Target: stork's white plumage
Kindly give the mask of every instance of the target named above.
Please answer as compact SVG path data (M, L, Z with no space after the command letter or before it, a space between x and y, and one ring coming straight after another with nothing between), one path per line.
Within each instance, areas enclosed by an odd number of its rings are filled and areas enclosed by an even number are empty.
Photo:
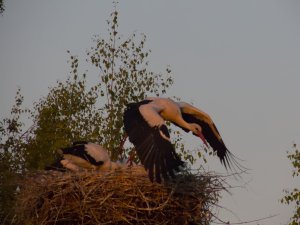
M63 159L58 162L60 163L62 167L66 169L74 172L78 172L80 171L80 167L77 165L73 163L72 162L72 161L65 159Z
M151 181L154 181L154 173L157 182L161 182L161 175L165 180L170 176L174 177L174 171L178 171L180 166L184 165L170 141L170 136L165 121L169 121L178 126L187 132L192 131L193 134L201 138L205 145L210 145L220 159L222 164L226 167L230 167L232 163L237 164L234 157L226 147L214 123L209 115L201 110L185 102L176 102L168 98L147 98L146 100L136 103L129 103L124 113L124 123L125 131L128 135L130 140L135 146L138 156L148 173Z

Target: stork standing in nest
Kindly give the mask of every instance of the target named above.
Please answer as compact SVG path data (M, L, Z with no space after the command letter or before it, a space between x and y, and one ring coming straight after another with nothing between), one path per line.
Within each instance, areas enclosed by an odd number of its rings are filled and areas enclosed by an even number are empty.
M170 140L170 136L165 121L169 121L187 132L191 131L194 135L199 137L207 147L211 147L215 151L221 162L226 168L230 168L232 164L240 166L231 152L226 147L213 121L209 115L201 110L185 102L176 102L168 98L149 98L140 102L128 104L124 114L124 127L129 139L134 145L138 156L148 173L150 180L154 181L154 173L156 182L161 182L161 175L166 181L170 176L174 178L174 172L179 170L184 163L176 152Z

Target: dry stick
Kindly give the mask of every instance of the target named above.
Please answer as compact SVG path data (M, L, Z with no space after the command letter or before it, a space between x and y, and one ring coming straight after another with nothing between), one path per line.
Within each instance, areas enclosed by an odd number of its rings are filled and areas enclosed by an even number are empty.
M245 224L250 223L261 221L272 218L279 215L280 214L277 214L273 215L259 219L257 219L249 221L237 222L231 223L223 221L222 220L218 218L213 215L216 219L217 219L222 223L215 222L213 223L220 224L224 224L233 225L237 224L237 225L241 224Z
M100 206L108 199L115 193L113 192L109 194L99 203Z

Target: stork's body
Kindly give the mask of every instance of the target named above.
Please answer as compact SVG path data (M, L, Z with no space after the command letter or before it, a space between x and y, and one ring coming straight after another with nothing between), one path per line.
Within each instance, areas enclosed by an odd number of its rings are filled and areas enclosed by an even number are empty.
M58 167L65 168L72 171L77 172L83 169L103 171L118 169L121 165L115 162L112 162L106 149L99 145L92 143L82 141L80 142L76 142L70 147L62 148L58 150L62 157L59 161L54 164Z
M217 129L209 115L193 106L184 102L176 102L168 98L148 98L141 102L128 104L127 108L124 114L124 124L125 130L129 137L129 139L134 145L141 162L145 167L148 172L149 176L152 181L154 180L154 172L156 181L161 182L161 174L166 180L170 176L174 176L174 171L178 171L180 167L184 164L180 159L170 141L170 136L165 121L169 121L180 127L187 132L192 131L193 134L201 138L205 145L210 145L217 154L221 161L226 166L230 166L232 154L227 149Z

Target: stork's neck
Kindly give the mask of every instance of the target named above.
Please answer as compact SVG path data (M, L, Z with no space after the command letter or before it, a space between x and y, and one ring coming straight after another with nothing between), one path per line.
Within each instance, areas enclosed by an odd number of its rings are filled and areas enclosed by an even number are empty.
M110 170L111 168L111 162L112 161L109 160L105 161L103 165L101 165L101 169L104 170Z
M193 132L193 129L191 124L187 122L181 117L177 117L175 121L174 122L183 128L184 128L188 130Z

